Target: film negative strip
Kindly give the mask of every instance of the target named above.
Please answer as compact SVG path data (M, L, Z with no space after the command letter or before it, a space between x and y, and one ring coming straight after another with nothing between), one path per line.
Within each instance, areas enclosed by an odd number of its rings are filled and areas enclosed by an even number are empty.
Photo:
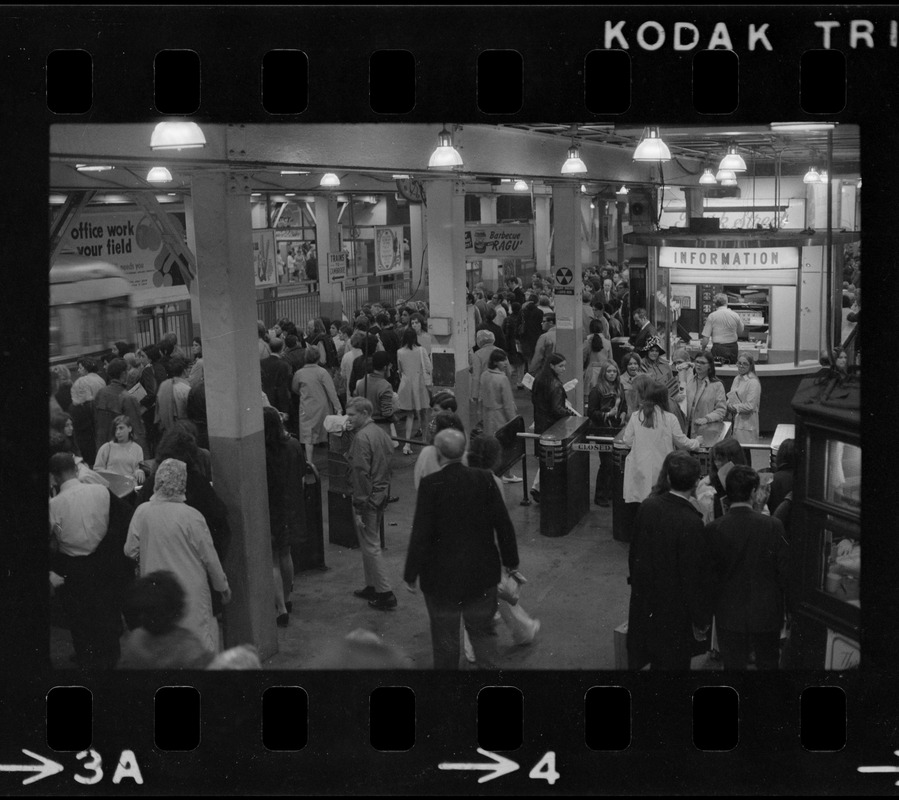
M899 663L895 453L893 341L896 323L895 210L899 12L895 7L384 7L148 8L22 6L0 10L0 145L6 194L0 228L5 258L2 324L3 651L5 664L0 719L0 790L8 794L180 793L411 794L895 793L899 784ZM540 656L508 661L501 670L457 672L423 669L317 669L300 638L262 669L235 672L74 670L53 662L47 585L45 451L46 354L49 350L46 266L54 243L47 235L47 198L58 189L84 197L93 184L56 180L60 163L83 154L86 162L149 167L150 149L133 134L174 116L199 123L223 158L190 165L182 186L213 198L262 190L254 165L334 167L343 179L357 172L401 181L384 170L415 161L402 153L408 129L482 130L487 179L516 173L515 152L541 161L552 129L591 125L631 158L615 131L652 125L737 131L781 121L823 122L858 131L864 238L870 320L862 411L865 472L863 525L867 544L859 639L840 668L824 669L835 644L816 639L821 666L765 671L619 669L608 657L618 621L608 622L608 585L627 614L626 557L619 547L614 575L601 568L568 586L564 547L540 592L566 598L544 622ZM128 227L91 237L89 223L84 238L103 255L132 246ZM397 126L398 138L369 143L358 132L376 124ZM591 163L597 183L615 179L622 159ZM430 656L421 595L400 602L421 605L417 648ZM293 138L295 154L268 148L275 138L256 133L277 127L280 141ZM166 288L191 257L157 267ZM534 145L506 147L502 137L533 136ZM247 591L248 579L230 575L235 591ZM335 153L332 163L314 160L322 151ZM415 195L412 180L395 191Z

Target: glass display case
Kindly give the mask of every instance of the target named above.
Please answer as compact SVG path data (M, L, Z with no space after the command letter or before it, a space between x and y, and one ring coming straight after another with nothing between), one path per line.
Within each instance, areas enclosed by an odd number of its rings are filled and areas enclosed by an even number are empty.
M861 449L859 435L860 416L857 409L828 407L826 403L794 402L797 422L796 440L800 453L794 485L794 503L791 524L791 545L794 581L798 596L794 618L795 660L791 666L806 668L846 669L858 666L860 659L859 636L861 597Z

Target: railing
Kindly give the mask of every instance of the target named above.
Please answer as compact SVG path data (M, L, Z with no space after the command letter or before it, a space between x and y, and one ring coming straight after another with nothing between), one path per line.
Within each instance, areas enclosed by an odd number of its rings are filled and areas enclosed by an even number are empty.
M302 330L308 320L318 317L321 310L320 295L317 291L312 293L293 294L271 298L257 299L257 317L264 322L267 328L271 328L279 319L286 318L293 322Z
M172 312L166 312L150 315L137 315L137 338L136 343L139 348L159 342L166 333L173 332L177 334L178 345L185 350L189 350L189 345L193 337L193 325L189 308Z
M346 285L344 291L344 305L347 316L351 319L355 312L368 303L377 303L394 305L398 302L409 298L413 290L411 278L402 278L391 281L378 281L367 283L357 283L353 285Z

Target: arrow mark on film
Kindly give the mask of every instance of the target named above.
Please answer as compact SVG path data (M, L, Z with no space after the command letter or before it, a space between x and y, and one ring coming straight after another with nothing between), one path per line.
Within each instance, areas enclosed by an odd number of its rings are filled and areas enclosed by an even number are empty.
M477 747L477 753L492 759L494 763L454 763L444 762L439 764L438 768L444 770L485 770L491 773L478 779L478 783L484 783L519 769L519 765L515 762L504 757Z
M58 763L33 752L23 748L22 752L41 763L37 764L23 765L16 765L0 764L0 772L35 772L36 774L24 780L23 785L33 783L63 771L64 767Z

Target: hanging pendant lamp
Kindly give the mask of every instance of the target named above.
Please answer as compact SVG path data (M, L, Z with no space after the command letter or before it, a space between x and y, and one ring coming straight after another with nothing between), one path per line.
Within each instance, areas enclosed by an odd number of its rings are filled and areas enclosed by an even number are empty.
M207 144L205 137L199 126L194 122L177 121L173 122L162 122L156 125L151 136L150 147L155 150L168 150L173 149L177 150L203 147Z
M461 156L453 145L452 135L444 126L438 136L438 145L433 152L430 157L428 165L429 169L449 169L463 165L463 161Z
M633 161L648 162L669 161L671 158L670 149L660 137L659 128L656 126L649 126L646 130L644 136L638 145L633 156Z
M743 172L747 171L747 167L745 161L737 151L736 145L729 145L727 153L722 159L719 165L719 170L729 170L735 172Z
M705 168L703 174L699 180L699 184L704 185L716 185L717 181L714 174L710 168Z
M172 181L172 176L170 171L165 167L159 166L157 167L153 167L148 173L146 179L148 182L155 183L167 183Z
M814 167L810 167L810 168L803 178L803 182L806 184L816 183L820 181L820 176Z
M819 175L819 182L826 185L829 181L828 171L824 170L823 169Z
M736 175L734 171L730 170L719 169L715 176L716 180L720 182L723 182L727 180L736 180Z
M579 155L579 148L573 144L568 150L568 156L561 169L561 174L565 175L572 174L583 174L588 171L585 164Z

